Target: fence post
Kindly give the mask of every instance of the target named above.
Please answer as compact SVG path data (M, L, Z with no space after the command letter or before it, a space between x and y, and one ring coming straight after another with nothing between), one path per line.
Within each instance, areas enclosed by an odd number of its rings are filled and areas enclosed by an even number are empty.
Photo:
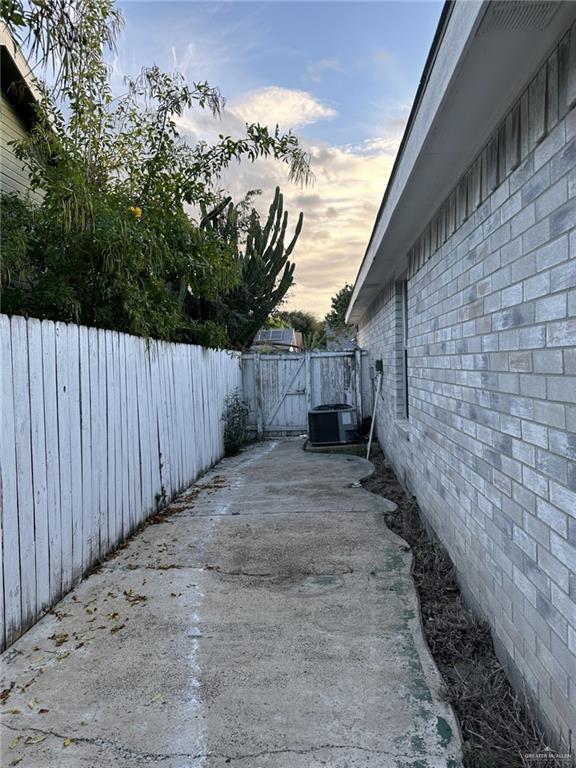
M256 420L257 434L258 441L263 439L263 402L262 379L262 369L261 354L256 352L254 363L255 381Z
M310 351L306 350L305 353L305 377L306 397L307 411L310 411L312 407L312 376L311 355Z

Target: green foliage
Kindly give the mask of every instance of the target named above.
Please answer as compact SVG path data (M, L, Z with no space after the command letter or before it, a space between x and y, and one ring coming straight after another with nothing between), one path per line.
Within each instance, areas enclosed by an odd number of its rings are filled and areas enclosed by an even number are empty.
M293 282L294 264L289 260L302 228L304 214L300 215L290 244L284 245L288 222L288 212L283 210L283 196L277 186L267 219L264 224L256 210L242 204L235 206L231 203L209 215L203 207L202 228L217 235L232 246L240 280L232 289L222 295L215 311L226 322L229 341L234 348L241 349L249 347L254 337L272 311L279 305Z
M85 70L89 61L92 66L101 64L101 50L113 50L116 37L123 25L122 13L114 8L114 0L0 0L0 17L17 43L26 49L37 67L44 68L50 64L54 70L55 90L69 88L77 79L80 72Z
M59 213L53 208L62 200L49 194L38 209L17 199L21 217L16 221L12 214L15 207L13 195L0 198L3 227L2 304L4 312L79 323L170 340L195 341L217 344L225 342L225 333L215 327L199 328L182 314L182 287L192 283L208 294L216 285L231 284L235 274L231 255L197 228L181 210L168 213L161 221L152 216L145 220L136 216L127 201L110 194L92 197L90 209L91 224L83 228L69 225L68 210ZM4 223L13 222L7 233Z
M249 411L248 405L242 398L239 390L235 390L226 397L222 419L224 422L224 445L226 454L229 455L236 453L241 446L246 442L247 422Z
M307 349L320 349L325 347L325 336L324 323L318 320L313 313L300 310L280 310L272 315L270 320L282 326L291 327L295 330L302 333L304 346Z
M0 260L0 290L5 286L12 283L25 283L32 278L31 266L28 259L28 243L33 226L31 219L34 213L29 203L15 194L3 194L0 209L0 225L2 253Z
M216 144L189 144L179 131L176 119L192 108L218 115L225 104L219 91L202 81L188 85L180 74L165 74L156 67L144 69L137 78L126 81L126 93L118 99L113 97L104 55L112 46L123 19L110 0L46 0L29 4L15 0L0 0L0 11L11 32L29 45L41 65L52 62L56 71L56 89L43 93L32 132L14 148L30 172L32 188L45 193L38 207L1 196L5 258L1 274L4 311L87 324L171 340L220 345L228 344L227 323L195 310L203 303L217 303L252 275L238 256L238 243L213 227L199 227L186 211L189 205L215 206L221 199L217 186L222 172L234 160L274 157L288 165L291 179L304 182L312 179L307 156L291 133L283 134L258 125L247 125L245 137L221 136ZM277 247L286 228L271 246L267 264L278 263ZM255 214L250 236L262 246Z
M313 313L300 310L282 310L274 314L281 320L285 326L289 326L305 335L315 333L322 330L322 325L314 315Z
M303 339L304 349L326 349L326 337L323 325L322 325L317 329L304 334Z
M346 324L346 314L352 295L353 289L353 285L347 284L334 295L331 300L331 311L325 316L325 321L332 331L336 332L346 330L352 327Z

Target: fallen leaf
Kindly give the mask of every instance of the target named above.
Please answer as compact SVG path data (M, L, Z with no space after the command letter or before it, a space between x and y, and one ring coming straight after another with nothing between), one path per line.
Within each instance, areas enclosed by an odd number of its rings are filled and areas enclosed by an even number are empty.
M143 602L147 601L147 596L135 592L131 589L129 589L124 591L124 595L126 600L132 604Z
M87 721L83 720L81 720L80 723L81 726L86 726L88 725Z
M56 656L56 660L59 661L60 661L66 658L70 655L70 652L68 651L64 651L66 652L61 653Z
M28 736L25 741L25 744L31 744L29 745L38 744L44 741L47 737L46 735L40 735L38 736Z
M98 609L94 608L90 608L88 607L85 609L87 613L91 615L92 614Z
M8 710L8 713L14 715L21 714L21 710L16 708L13 708Z
M48 638L53 640L56 646L60 646L67 642L70 636L66 633L56 633Z
M117 625L111 628L110 631L113 634L118 632L125 627L125 624L120 624L122 625Z
M38 711L39 714L44 714L49 712L50 711L46 708L40 708Z
M7 700L13 688L14 688L15 682L11 682L9 686L1 691L0 694L0 704L4 704Z
M38 703L36 699L33 699L28 702L27 703L28 708L32 710L34 710L36 707Z
M23 692L35 682L36 678L37 677L33 677L27 682L18 687L22 693Z
M109 614L109 618L115 621L119 621L121 618L120 614L117 612L116 612Z
M15 766L21 762L23 758L23 756L18 756L14 758L10 764L11 766Z
M73 744L73 742L72 738L68 737L65 737L63 741L63 746L66 747L67 747Z
M22 737L23 736L17 736L9 745L9 749L11 750L15 749Z
M152 697L151 702L155 702L160 700L162 699L162 695L161 693L157 693Z

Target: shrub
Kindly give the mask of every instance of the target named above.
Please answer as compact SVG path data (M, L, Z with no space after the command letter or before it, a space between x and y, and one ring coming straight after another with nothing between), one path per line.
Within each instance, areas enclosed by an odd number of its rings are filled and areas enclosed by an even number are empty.
M247 426L247 421L249 410L247 403L242 399L240 391L237 389L226 396L222 419L224 422L224 444L226 455L235 454L246 440Z

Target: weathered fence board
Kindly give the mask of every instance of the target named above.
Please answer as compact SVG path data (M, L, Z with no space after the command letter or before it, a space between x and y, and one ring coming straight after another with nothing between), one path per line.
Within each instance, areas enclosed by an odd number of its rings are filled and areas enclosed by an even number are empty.
M268 354L244 353L242 367L244 396L249 408L249 425L252 431L262 437L305 433L307 429L307 414L311 408L322 404L339 402L353 405L357 410L358 420L371 414L371 390L367 355L359 350L348 352L317 352Z
M31 443L34 508L34 546L36 558L36 612L43 612L50 604L49 593L49 547L46 448L44 408L31 407ZM39 320L29 320L28 325L29 385L30 403L44 403L42 342L41 324Z
M57 323L0 315L0 473L0 550L3 558L0 570L0 644L5 647L17 637L76 583L93 564L108 553L163 503L185 487L223 455L223 425L221 419L225 395L242 385L239 356L227 352L145 340L113 332Z
M49 550L49 603L53 604L62 592L61 525L58 432L56 353L56 339L54 322L42 321L42 353L44 396L44 415L47 491L48 546Z
M30 624L36 614L36 563L34 541L34 529L33 484L31 453L31 425L29 387L29 376L27 326L25 319L17 318L12 327L12 347L14 414L16 445L16 479L18 506L18 529L20 560L21 598L22 621L26 624Z
M2 467L2 481L0 485L2 508L2 538L3 544L2 553L3 559L4 633L10 642L16 637L21 626L21 588L17 506L13 502L17 497L16 457L12 349L9 319L0 315L0 337L1 363L0 367L1 387L1 407L0 411L2 436L0 443L0 467Z

